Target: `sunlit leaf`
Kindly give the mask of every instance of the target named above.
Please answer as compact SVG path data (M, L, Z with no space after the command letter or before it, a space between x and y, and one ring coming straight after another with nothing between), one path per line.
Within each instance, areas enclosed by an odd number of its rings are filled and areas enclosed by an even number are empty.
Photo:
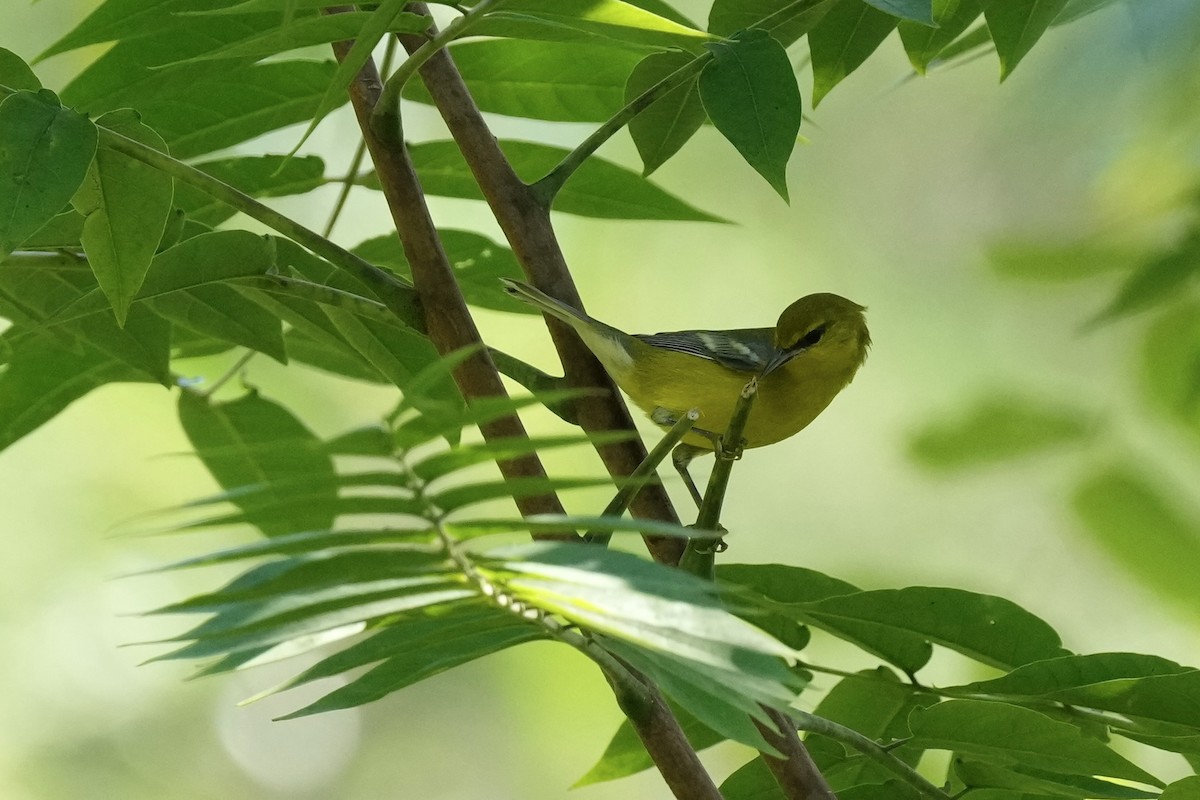
M60 105L56 96L47 89L35 92L21 91L6 97L0 103L0 259L6 257L22 242L41 228L64 208L82 181L96 151L98 135L95 126L85 117Z
M716 127L783 198L787 200L786 166L796 142L802 115L801 99L790 62L782 45L765 31L748 29L723 42L708 45L714 57L699 76L698 87L704 108Z
M623 41L666 48L671 47L694 48L710 38L707 34L681 22L678 13L661 16L634 3L617 0L576 0L570 3L559 0L509 0L504 6L488 15L496 19L515 18L532 18L564 27Z

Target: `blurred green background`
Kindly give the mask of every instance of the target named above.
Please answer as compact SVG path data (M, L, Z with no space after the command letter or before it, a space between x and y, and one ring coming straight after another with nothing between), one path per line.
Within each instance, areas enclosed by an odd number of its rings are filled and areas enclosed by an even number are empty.
M1004 595L1051 622L1073 651L1145 651L1195 665L1200 659L1200 325L1194 285L1181 281L1152 295L1141 312L1089 327L1135 268L1177 248L1194 222L1200 160L1200 13L1192 0L1118 3L1046 36L1003 86L993 56L916 80L894 39L812 113L789 169L792 204L788 208L715 132L706 129L654 178L732 225L621 223L559 217L558 229L588 309L630 332L767 325L794 296L833 291L867 305L875 347L855 382L808 431L782 445L749 453L735 471L726 511L731 560L797 563L870 587L945 585ZM109 385L0 456L0 680L0 798L185 798L558 798L596 760L620 719L606 685L590 664L564 648L534 644L464 667L363 709L278 724L269 720L306 702L289 694L243 708L235 705L294 669L185 683L186 666L138 663L158 651L124 644L173 635L181 622L136 614L216 582L213 573L128 578L121 576L216 546L215 538L132 536L154 524L136 517L212 490L175 423L173 397L155 387ZM360 424L389 408L390 392L260 360L249 371L250 382L294 407L322 435ZM0 44L30 59L95 6L94 2L6 2ZM550 369L553 354L540 321L481 313L489 341ZM379 196L356 192L334 238L349 245L389 229ZM349 160L354 124L344 112L324 124L311 142L337 175ZM626 781L574 790L580 800L668 797L657 775L648 773ZM438 224L499 234L482 205L433 198ZM574 144L588 128L495 119L497 134ZM332 189L279 207L319 229L336 191ZM96 50L56 57L38 68L45 85L60 87ZM705 756L719 778L747 759L745 749L722 745ZM406 120L412 138L445 138L436 117L420 108ZM595 457L582 452L550 460L561 470L597 474ZM602 154L635 167L633 145L619 136ZM299 132L289 129L261 143L269 153L289 150ZM603 491L569 496L574 511L598 509ZM1164 754L1144 763L1171 778L1183 762ZM558 430L553 419L531 415L531 426ZM210 378L228 363L195 363ZM961 666L949 659L940 667L949 680ZM818 654L841 658L838 648L818 643ZM703 3L678 4L698 19ZM687 496L672 482L680 509Z

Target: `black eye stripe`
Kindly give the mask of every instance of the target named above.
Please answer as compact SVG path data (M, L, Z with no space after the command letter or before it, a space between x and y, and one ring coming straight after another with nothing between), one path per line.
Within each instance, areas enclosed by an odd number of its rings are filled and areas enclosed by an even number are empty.
M802 350L813 346L820 342L827 329L827 325L820 325L810 331L795 344L792 349L797 350Z

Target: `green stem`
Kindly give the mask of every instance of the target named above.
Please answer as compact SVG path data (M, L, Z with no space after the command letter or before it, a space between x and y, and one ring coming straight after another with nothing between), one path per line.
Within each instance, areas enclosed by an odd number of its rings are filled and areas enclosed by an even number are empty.
M395 275L372 264L233 187L191 166L155 149L98 125L102 143L109 148L163 172L242 212L310 250L358 279L370 288L396 317L412 328L424 331L424 323L415 294L410 284Z
M913 788L923 797L929 800L949 800L950 796L925 779L911 767L874 741L852 729L821 717L792 708L789 712L798 729L830 738L854 749L871 759Z
M205 390L197 392L200 397L209 398L217 391L239 373L258 352L254 350L248 349L233 364L228 370L211 383Z
M392 119L399 120L399 106L404 87L429 58L453 40L464 35L488 13L508 0L481 0L474 7L449 24L417 49L387 78L371 116L371 125L377 132L384 129Z
M712 51L706 51L660 81L632 100L604 123L574 149L548 174L533 184L532 189L539 202L548 208L561 188L576 170L609 139L640 113L666 94L698 76L713 57ZM789 19L826 3L831 0L794 0L782 8L746 27L771 30Z
M639 465L625 480L612 500L604 510L602 516L620 516L624 514L645 482L688 432L699 418L699 410L693 409L685 413L666 434ZM593 532L585 534L585 542L607 546L613 534Z

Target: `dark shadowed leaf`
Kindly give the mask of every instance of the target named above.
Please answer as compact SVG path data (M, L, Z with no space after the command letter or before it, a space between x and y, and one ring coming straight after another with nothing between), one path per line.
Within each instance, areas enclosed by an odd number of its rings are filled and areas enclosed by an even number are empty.
M802 117L801 97L790 62L782 45L765 31L748 29L725 41L708 45L715 58L701 72L698 84L703 106L716 127L783 198L787 201L786 166L795 145Z
M1080 776L1102 776L1161 786L1159 781L1097 740L1086 736L1074 725L1057 721L1035 711L1002 703L970 700L951 700L927 708L915 710L909 719L915 743L930 749L952 750L960 755L1003 766L1014 763L1048 771Z
M1160 800L1200 800L1200 776L1194 775L1182 779L1167 786L1160 797Z
M859 0L842 0L830 10L808 36L813 72L813 106L816 107L833 88L862 64L887 37L898 24L899 19Z
M98 135L95 126L85 117L60 105L56 96L48 90L21 91L6 97L0 104L0 260L10 254L19 244L42 228L64 208L82 181L96 151Z
M1069 0L1007 0L1003 2L987 4L984 12L988 28L1000 59L1002 80L1012 73L1018 63L1028 52L1066 6Z
M81 236L81 243L101 289L107 297L119 324L123 324L133 301L141 286L162 237L172 207L173 181L169 176L137 160L102 145L98 150L85 178L72 200L72 205L85 218ZM95 123L125 137L165 153L166 144L156 132L142 123L137 112L127 109L103 114Z
M260 494L232 498L253 525L269 536L330 527L334 519L331 506L337 495L332 462L319 439L287 410L253 392L233 401L218 403L185 390L179 400L179 420L198 455L221 486L230 490L248 486L264 486L268 489ZM292 478L326 478L307 492L306 499L327 501L297 504L285 489L270 490L271 483ZM289 505L293 504L292 513L280 513L279 505Z
M628 128L643 162L643 175L649 175L679 150L701 126L707 117L699 92L697 82L693 80L666 93L630 121ZM693 61L693 57L685 53L672 51L650 54L640 61L629 76L625 88L625 102L631 102L662 80Z

